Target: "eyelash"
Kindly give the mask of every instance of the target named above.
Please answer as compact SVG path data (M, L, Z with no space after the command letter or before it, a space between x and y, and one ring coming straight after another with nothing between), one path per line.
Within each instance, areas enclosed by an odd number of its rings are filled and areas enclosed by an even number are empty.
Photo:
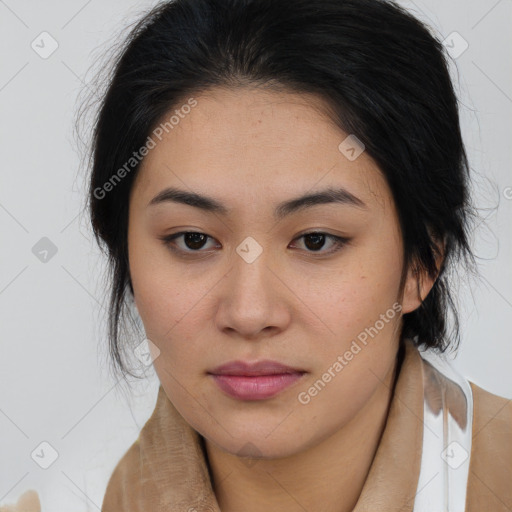
M312 231L303 234L293 240L297 240L312 235L322 235L335 242L335 248L328 251L310 251L306 250L306 252L314 255L318 254L320 256L333 254L337 252L350 242L349 238L342 237L319 231ZM207 252L208 251L196 250L184 250L173 246L174 240L188 234L195 234L204 235L209 239L213 238L204 233L193 231L187 231L183 232L180 232L170 235L159 237L165 246L175 253L180 253L186 257L195 253Z

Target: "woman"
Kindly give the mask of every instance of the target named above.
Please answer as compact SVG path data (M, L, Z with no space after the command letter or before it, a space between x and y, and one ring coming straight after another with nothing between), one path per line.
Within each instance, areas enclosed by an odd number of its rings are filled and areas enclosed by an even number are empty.
M95 127L90 195L91 220L98 242L108 250L113 275L109 348L121 374L130 373L127 355L121 346L120 323L133 300L148 339L132 348L139 356L147 349L161 384L154 412L111 476L103 502L102 512L153 510L247 512L266 510L300 511L504 511L512 509L512 406L456 374L434 354L458 343L457 321L451 332L446 318L452 305L449 275L454 263L472 269L473 259L468 239L473 212L470 201L468 164L460 131L457 104L441 43L417 20L391 1L371 0L178 0L160 4L134 27L118 58Z

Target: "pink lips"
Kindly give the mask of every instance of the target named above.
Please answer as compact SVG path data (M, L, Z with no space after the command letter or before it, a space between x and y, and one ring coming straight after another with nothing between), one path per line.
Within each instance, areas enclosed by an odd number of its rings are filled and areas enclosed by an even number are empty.
M286 366L274 361L261 361L254 363L247 363L243 361L233 361L220 366L209 372L220 389L230 396L237 399L244 400L262 400L274 396L291 385L302 377L305 371L296 369Z

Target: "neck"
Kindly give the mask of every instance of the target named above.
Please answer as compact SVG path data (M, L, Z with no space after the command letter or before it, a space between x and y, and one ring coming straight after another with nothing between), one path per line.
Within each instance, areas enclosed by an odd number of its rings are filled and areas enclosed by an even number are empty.
M360 495L384 429L393 392L397 365L396 361L371 398L354 418L331 436L312 448L285 458L248 460L226 452L205 439L205 447L210 468L213 488L221 510L225 512L267 512L271 510L285 510L289 512L347 512L352 511Z

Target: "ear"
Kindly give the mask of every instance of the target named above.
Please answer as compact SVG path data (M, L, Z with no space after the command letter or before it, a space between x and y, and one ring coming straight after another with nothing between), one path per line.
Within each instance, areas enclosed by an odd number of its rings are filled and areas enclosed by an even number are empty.
M427 271L419 267L418 263L413 263L408 270L402 298L402 314L409 313L417 309L425 299L431 290L439 274L444 258L444 243L436 240L436 252L435 256L437 272L434 276L429 275Z

